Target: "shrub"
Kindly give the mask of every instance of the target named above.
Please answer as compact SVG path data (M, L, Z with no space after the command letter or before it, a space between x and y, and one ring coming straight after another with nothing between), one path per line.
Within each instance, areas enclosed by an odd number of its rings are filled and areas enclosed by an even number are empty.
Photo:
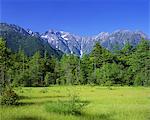
M7 87L9 88L5 88L2 93L1 96L1 104L4 105L14 105L18 104L19 96L11 89L13 88L11 88Z
M78 96L72 95L68 101L62 101L58 100L57 102L53 102L46 104L46 110L49 112L53 112L66 114L79 115L81 114L83 107L88 103L83 103L79 98Z

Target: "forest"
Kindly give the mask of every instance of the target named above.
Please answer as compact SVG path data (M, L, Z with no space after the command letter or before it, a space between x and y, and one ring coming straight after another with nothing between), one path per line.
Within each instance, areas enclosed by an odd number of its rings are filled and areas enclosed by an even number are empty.
M45 86L56 85L54 84L63 85L84 85L88 84L92 85L109 86L113 85L122 86L126 85L131 86L150 86L150 41L142 39L140 43L136 46L132 46L127 42L122 50L117 50L117 46L115 46L113 51L110 51L101 46L99 43L96 43L91 53L87 55L86 54L81 57L71 54L65 54L59 59L52 56L48 56L47 51L42 57L38 51L33 56L29 57L25 55L21 49L16 53L12 53L11 50L6 47L6 43L1 37L0 42L0 64L1 72L0 70L1 78L1 86L9 84L13 86L23 86L28 87Z
M98 43L95 44L91 53L83 55L82 57L72 54L63 54L61 58L57 58L53 56L49 56L46 50L42 56L38 51L32 56L27 56L21 48L15 53L7 48L5 39L0 38L0 89L1 87L0 96L0 106L1 118L4 120L65 120L124 120L147 120L149 117L149 97L150 75L150 41L142 39L137 46L132 46L128 43L120 50L115 46L113 51L110 51L103 47Z

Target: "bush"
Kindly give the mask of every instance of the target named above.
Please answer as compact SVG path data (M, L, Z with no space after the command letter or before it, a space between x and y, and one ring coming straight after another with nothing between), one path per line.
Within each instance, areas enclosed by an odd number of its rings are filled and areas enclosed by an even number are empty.
M1 96L1 104L4 105L14 105L18 104L19 96L11 89L13 88L5 88L2 93Z
M68 101L60 101L59 99L59 101L46 104L46 110L49 112L53 112L66 114L79 115L81 114L83 107L88 103L83 103L77 96L73 95L72 95Z

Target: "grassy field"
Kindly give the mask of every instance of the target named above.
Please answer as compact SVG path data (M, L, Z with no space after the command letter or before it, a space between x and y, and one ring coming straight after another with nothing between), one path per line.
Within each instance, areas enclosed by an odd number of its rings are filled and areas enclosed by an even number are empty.
M22 99L20 100L21 104L17 106L1 106L0 110L1 114L1 120L150 120L150 88L142 87L113 87L112 90L108 89L107 87L91 86L54 86L45 88L44 87L28 88L16 89L16 91L21 97L22 95ZM67 100L69 94L76 94L80 96L80 100L87 101L88 105L84 108L81 115L68 115L51 112L46 111L45 106L48 103L54 102L60 100Z

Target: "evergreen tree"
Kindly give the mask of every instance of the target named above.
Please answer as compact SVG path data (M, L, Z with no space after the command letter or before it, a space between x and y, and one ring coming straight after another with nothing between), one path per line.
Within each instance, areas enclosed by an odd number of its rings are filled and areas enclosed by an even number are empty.
M60 63L61 70L60 71L60 75L61 73L59 80L58 78L58 83L62 83L65 84L63 83L70 84L77 84L79 80L79 57L75 56L72 54L70 55L64 55L61 60Z
M99 43L96 43L90 55L90 57L93 63L95 68L100 68L103 62L103 58L102 53L103 55L103 49Z
M82 59L81 57L80 70L80 82L81 84L85 84L92 83L90 81L91 73L93 72L93 68L92 63L91 63L88 55L83 55Z
M39 52L36 52L32 57L30 61L29 62L29 72L28 70L29 74L29 78L28 85L31 86L41 86L42 83L41 82L42 77L41 79L42 75L41 74L42 71L41 62L41 57Z
M9 81L10 83L10 77L8 73L8 72L10 65L10 61L11 63L10 58L10 54L11 56L10 50L6 47L6 43L3 38L0 38L0 88L2 88L10 84Z
M111 83L112 85L115 84L122 84L122 80L123 76L122 66L118 65L115 63L106 63L99 69L100 68L96 69L96 83L98 84L107 85L107 83Z
M126 73L128 73L128 77L125 79L130 80L128 79L132 80L132 84L139 85L146 85L144 86L150 85L150 64L149 66L150 60L150 42L146 40L143 39L137 46L135 49L135 51L128 57L130 57L128 61L129 66L128 71L130 71Z
M42 69L43 73L44 81L47 86L51 84L56 84L56 81L57 77L55 72L55 68L57 60L58 59L56 59L53 57L49 57L48 54L45 54L44 58L43 59L42 65L43 71Z
M22 86L26 86L26 82L28 79L28 57L25 55L23 50L21 50L21 47L19 51L20 52L11 55L11 61L12 61L10 73L11 74L11 78L13 82L14 85L16 86L20 85Z

